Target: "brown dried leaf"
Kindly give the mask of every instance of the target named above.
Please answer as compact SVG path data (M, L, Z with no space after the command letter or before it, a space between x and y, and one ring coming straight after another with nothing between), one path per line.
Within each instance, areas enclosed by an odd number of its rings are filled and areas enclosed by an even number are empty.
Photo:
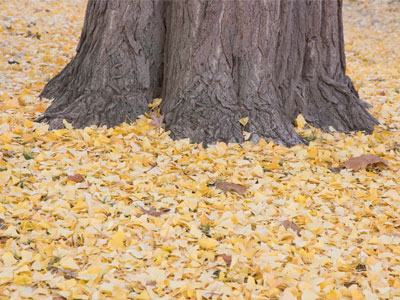
M288 220L286 220L281 223L281 224L285 229L286 230L291 229L295 232L296 232L299 237L300 235L301 227L300 227L296 224L295 223Z
M55 296L57 297L53 297L53 300L68 300L64 297L60 296Z
M344 285L347 289L348 288L353 285L355 285L359 287L360 286L358 282L354 281L349 281L351 282L345 282Z
M3 157L5 157L9 158L13 157L16 153L15 151L9 151L5 150L7 151L2 151L3 155Z
M77 183L83 182L84 180L83 176L82 175L77 173L78 174L71 175L67 177L68 182L69 181L73 181Z
M226 182L216 182L215 185L215 187L224 191L224 193L231 192L235 192L241 195L245 194L247 187L243 186L243 185Z
M159 116L157 112L154 111L149 114L149 115L152 119L153 121L149 123L155 125L159 128L161 128L163 123L164 117L165 116L161 115Z
M375 155L370 154L362 156L352 158L348 160L344 163L345 167L354 171L357 171L361 169L365 169L367 167L371 165L384 164L382 165L388 166L388 164L385 160Z
M143 208L141 208L141 209L143 213L143 214L147 214L149 215L158 217L159 216L170 211L170 209L162 209L158 211L154 208L152 207L151 206L149 210L147 210Z
M344 168L338 168L328 167L329 170L334 173L340 173L340 171Z
M230 255L222 254L220 254L216 256L216 258L221 257L229 267L230 263L231 265L232 260L232 256Z
M400 219L398 219L394 221L393 224L395 228L398 227L400 227Z
M2 230L6 230L7 228L6 224L5 226L5 222L1 217L0 220L0 229Z
M0 243L5 243L12 237L9 236L0 236Z
M79 275L69 270L66 270L62 268L55 266L50 266L46 268L48 269L48 270L55 273L63 274L66 279L77 278L78 276Z
M23 99L19 98L18 97L18 102L20 106L26 106L27 105L25 101Z

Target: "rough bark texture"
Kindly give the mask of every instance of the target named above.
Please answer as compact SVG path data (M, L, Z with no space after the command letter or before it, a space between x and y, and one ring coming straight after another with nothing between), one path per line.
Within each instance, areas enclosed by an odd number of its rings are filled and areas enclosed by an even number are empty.
M193 0L189 1L171 0L119 0L113 1L89 0L85 23L77 55L71 63L45 87L42 96L56 98L41 119L50 122L51 128L58 128L63 117L73 123L74 127L82 127L93 124L113 126L125 121L132 121L146 110L148 101L161 94L164 99L161 110L165 117L166 127L175 139L188 137L194 142L214 143L218 141L243 142L243 130L252 133L251 141L257 142L261 137L289 146L304 142L294 129L293 122L300 112L311 125L328 130L330 125L340 131L364 130L370 133L377 122L366 110L367 104L360 100L350 80L345 74L342 16L342 0L319 1L305 0ZM244 129L238 121L246 116L250 120Z
M341 6L341 1L303 1L299 0L265 1L252 1L210 0L206 1L192 1L188 4L181 1L173 1L169 10L167 29L166 66L164 85L165 101L163 107L167 126L175 138L188 137L197 142L241 142L243 138L239 118L250 117L245 130L252 133L252 140L256 142L261 138L271 139L286 145L304 143L294 130L293 123L298 114L302 113L311 125L325 129L331 126L341 131L362 130L371 131L376 122L365 109L365 105L359 98L350 80L345 74L345 63Z
M165 34L164 17L164 2L160 0L115 0L111 1L103 0L89 0L83 29L75 58L55 77L48 83L40 96L55 99L39 121L45 121L50 123L50 129L63 128L62 119L72 122L73 126L79 128L95 124L100 125L115 126L125 122L132 122L147 110L149 102L154 98L160 96L163 66L163 50Z

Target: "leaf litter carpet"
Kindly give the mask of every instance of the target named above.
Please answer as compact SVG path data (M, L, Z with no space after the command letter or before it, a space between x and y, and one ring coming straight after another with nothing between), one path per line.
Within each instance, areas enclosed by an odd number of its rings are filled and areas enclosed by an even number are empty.
M157 116L143 116L134 124L110 129L93 127L82 130L67 129L49 132L46 125L32 122L51 102L36 98L46 82L73 57L83 20L86 1L78 0L55 1L2 0L0 6L0 299L304 299L400 299L400 73L400 3L396 1L345 1L345 33L348 71L363 99L373 105L372 112L381 123L370 136L362 134L323 133L307 125L301 115L297 121L297 131L310 142L309 147L298 146L288 149L263 141L258 144L228 145L221 143L205 149L186 140L172 141L164 131L156 126ZM345 168L347 159L364 155L381 163Z

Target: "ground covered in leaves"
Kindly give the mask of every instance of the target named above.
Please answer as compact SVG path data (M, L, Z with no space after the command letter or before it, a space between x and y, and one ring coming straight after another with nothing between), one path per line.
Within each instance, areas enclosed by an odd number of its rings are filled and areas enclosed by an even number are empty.
M298 130L310 143L309 147L298 146L289 149L269 143L234 145L221 144L204 149L185 140L174 142L147 117L142 117L134 124L111 129L93 128L47 132L47 125L32 122L48 105L50 101L36 98L46 82L71 59L80 34L85 6L84 0L48 1L29 0L11 1L2 0L0 6L0 299L300 299L400 299L400 170L400 56L400 2L391 0L346 1L345 28L348 71L363 99L374 105L371 110L381 123L370 137L359 132L349 136L339 133L326 134L309 127L300 117L297 122ZM367 154L374 159L384 159L383 163L358 165L354 169L348 159Z

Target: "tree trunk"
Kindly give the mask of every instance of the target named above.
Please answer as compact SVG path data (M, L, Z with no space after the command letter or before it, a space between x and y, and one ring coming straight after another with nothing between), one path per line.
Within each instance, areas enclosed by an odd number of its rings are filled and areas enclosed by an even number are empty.
M163 51L165 34L164 17L164 0L89 0L83 29L75 58L55 77L47 84L40 96L47 98L54 98L53 102L39 120L49 122L51 129L63 128L63 118L72 123L75 128L80 128L95 124L100 125L115 126L125 122L132 122L148 109L148 104L154 97L160 97L162 80L163 64Z
M367 104L359 99L350 79L345 74L345 62L342 19L342 0L319 1L303 0L193 0L189 1L171 0L127 0L111 1L89 0L85 23L77 55L71 63L45 87L42 96L56 98L41 119L50 122L50 127L57 128L64 117L76 127L82 127L93 124L113 126L125 121L132 121L146 110L148 101L161 94L164 100L160 109L173 138L189 137L192 142L214 143L218 141L231 142L243 142L243 130L251 133L251 141L256 142L263 137L288 146L305 143L295 131L293 123L300 112L311 125L327 130L331 126L340 131L364 130L370 133L377 122L366 110ZM244 129L238 120L248 117L248 122Z

